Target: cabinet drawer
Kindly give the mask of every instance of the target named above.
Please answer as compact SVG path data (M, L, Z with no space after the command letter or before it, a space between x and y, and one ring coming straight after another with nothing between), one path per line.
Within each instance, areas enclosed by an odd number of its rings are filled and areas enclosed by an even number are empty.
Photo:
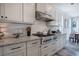
M55 50L55 43L53 42L54 43L50 43L46 45L41 46L41 55L44 56L50 55L50 52L52 54Z
M34 47L40 45L40 40L33 40L35 41L31 41L27 42L27 47Z
M13 53L6 54L3 56L26 56L26 51L24 51L20 50L22 51L11 52Z
M4 54L6 54L17 51L25 49L24 50L26 49L26 43L19 43L21 44L16 44L8 46L5 46L4 49Z
M48 56L48 53L44 54L41 55L43 56Z
M56 44L56 42L52 42L44 45L41 45L41 49L45 49L49 47L57 45Z
M39 56L40 54L40 48L38 47L33 47L31 48L27 48L27 56Z
M3 47L0 47L0 56L2 56L3 52Z

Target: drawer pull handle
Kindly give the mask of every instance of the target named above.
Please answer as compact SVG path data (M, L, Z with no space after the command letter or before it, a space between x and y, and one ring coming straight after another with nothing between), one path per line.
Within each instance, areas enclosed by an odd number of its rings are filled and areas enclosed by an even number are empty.
M48 54L47 54L43 56L48 56Z
M49 47L47 46L43 47L45 48Z
M54 43L56 42L52 43L52 45L56 44Z
M3 16L0 17L3 18Z
M38 42L35 42L31 44L36 44Z
M22 47L17 47L15 48L10 49L13 50L21 48Z

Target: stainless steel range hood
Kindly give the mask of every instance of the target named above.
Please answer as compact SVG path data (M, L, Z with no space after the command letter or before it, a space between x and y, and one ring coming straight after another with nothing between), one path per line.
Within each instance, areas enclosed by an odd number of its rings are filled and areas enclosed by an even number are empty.
M45 13L39 11L35 11L35 16L36 20L40 20L48 22L53 21L55 20L53 19L51 19L53 18L49 15Z
M51 15L47 14L37 10L37 3L35 3L35 16L36 20L41 20L47 22L54 21L54 20Z

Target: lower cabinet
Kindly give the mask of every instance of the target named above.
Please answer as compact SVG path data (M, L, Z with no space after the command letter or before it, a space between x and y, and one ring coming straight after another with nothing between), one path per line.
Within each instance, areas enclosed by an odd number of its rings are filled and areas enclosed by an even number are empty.
M65 47L66 42L65 44L66 41L65 38L64 34L63 36L58 36L56 46L56 50L58 51Z
M56 41L51 42L43 45L40 45L40 40L27 41L27 42L15 44L10 45L2 47L0 47L0 56L3 56L1 55L6 56L41 56L39 55L44 56L52 56L61 49L65 46L65 41L66 43L65 38L65 36L58 36L58 39L57 37Z
M51 56L56 52L54 52L56 49L55 50L56 42L52 42L50 43L49 43L45 45L41 45L41 56Z
M64 35L59 35L57 38L56 47L56 51L58 51L64 48L66 43L66 38L65 40L66 36Z
M20 44L16 44L3 47L4 49L4 54L3 52L4 56L26 56L26 43L18 43Z
M13 53L4 54L4 56L26 56L26 52L25 54L26 51L24 51L20 50L22 51L11 52Z
M66 43L64 42L66 42L65 37L64 35L61 35L57 36L57 37L56 41L48 43L49 44L41 45L41 50L40 48L41 52L41 56L52 56L61 49L64 48Z
M3 47L0 47L0 56L4 55L3 54Z
M27 56L39 56L40 54L40 40L33 40L35 41L31 41L27 42Z

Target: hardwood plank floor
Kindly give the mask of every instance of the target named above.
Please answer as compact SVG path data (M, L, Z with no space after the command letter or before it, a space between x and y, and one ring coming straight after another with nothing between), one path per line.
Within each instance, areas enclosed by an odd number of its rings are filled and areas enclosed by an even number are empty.
M79 44L74 43L70 43L68 40L67 43L64 49L62 49L55 54L54 56L79 56Z

